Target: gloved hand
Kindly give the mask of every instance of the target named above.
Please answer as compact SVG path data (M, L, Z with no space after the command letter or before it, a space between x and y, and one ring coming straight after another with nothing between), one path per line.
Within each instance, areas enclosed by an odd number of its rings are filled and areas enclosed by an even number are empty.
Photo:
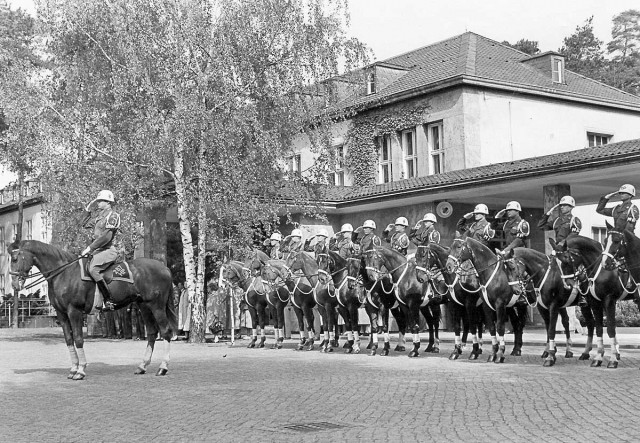
M474 214L473 212L468 212L470 213L466 213L463 217L468 220L472 218Z
M616 192L610 193L606 195L605 196L606 199L610 199L611 198L619 193L617 190Z
M391 231L395 229L395 225L393 223L389 223L391 224L388 224L385 230L387 231Z
M90 247L86 247L81 253L80 255L81 257L84 256L88 255L91 251Z
M91 207L96 201L96 199L93 200L87 205L85 209L87 212L91 212Z
M506 209L503 209L501 210L495 214L495 218L501 218L505 215Z
M558 204L554 205L551 209L548 210L550 211L547 211L546 215L550 216L553 212L559 205L560 204Z

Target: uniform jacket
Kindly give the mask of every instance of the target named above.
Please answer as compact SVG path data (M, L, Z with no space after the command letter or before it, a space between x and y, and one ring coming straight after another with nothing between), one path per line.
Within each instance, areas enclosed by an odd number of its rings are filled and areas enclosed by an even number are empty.
M608 202L607 197L601 197L595 212L603 215L613 217L614 225L614 229L621 231L625 229L634 232L636 223L640 214L638 207L629 200L626 202L621 202L612 208L607 208L605 207Z
M87 229L92 229L93 233L92 237L93 241L88 247L93 251L99 251L108 249L112 247L114 238L120 226L120 216L110 208L108 208L101 211L94 217L92 217L92 213L88 211L85 211L85 217L83 221L83 227Z
M420 228L416 229L415 227L410 230L409 236L410 240L414 242L417 245L426 245L429 243L434 243L439 244L441 237L439 231L436 230L434 225L432 225L427 229Z
M391 249L395 250L406 256L410 241L408 235L404 232L393 232L393 234L388 230L383 231L383 238L386 242L390 244Z
M491 227L490 223L485 219L474 221L468 220L463 217L458 221L456 229L463 237L470 237L480 242L486 246L488 246L490 240L495 236L495 232Z
M364 235L359 241L360 247L362 251L370 250L375 246L381 246L381 240L376 234L372 232L372 233Z
M344 236L340 235L336 240L331 249L335 251L343 258L347 259L345 258L351 257L354 253L354 245L351 239L351 235Z
M550 216L545 213L539 222L538 227L543 230L554 230L556 243L564 240L572 233L578 234L582 228L582 224L579 218L574 216L571 214L561 215L557 217L550 219Z
M528 241L530 233L530 226L528 222L520 217L520 215L516 215L513 219L509 219L504 223L503 228L507 245L512 247L528 247Z

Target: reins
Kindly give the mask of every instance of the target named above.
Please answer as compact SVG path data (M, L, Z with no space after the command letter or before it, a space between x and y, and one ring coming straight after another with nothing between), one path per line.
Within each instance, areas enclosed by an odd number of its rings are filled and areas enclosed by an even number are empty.
M58 267L54 269L46 271L39 271L35 273L28 275L23 275L19 272L14 272L10 271L9 274L17 276L26 280L28 278L32 278L40 276L35 282L32 282L26 286L22 288L23 290L32 288L43 282L55 277L68 267L77 262L87 256L85 255L77 257L73 260ZM20 250L21 249L16 249L11 251L12 253Z

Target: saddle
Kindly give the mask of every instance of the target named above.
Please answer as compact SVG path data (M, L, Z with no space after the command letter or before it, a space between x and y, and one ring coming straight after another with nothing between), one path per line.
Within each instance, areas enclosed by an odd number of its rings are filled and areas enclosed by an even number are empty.
M128 264L125 260L120 262L115 262L110 265L101 273L107 285L113 281L122 281L130 284L134 283L132 274ZM88 271L90 262L90 257L83 257L81 260L80 273L81 280L93 282L94 281L91 277Z

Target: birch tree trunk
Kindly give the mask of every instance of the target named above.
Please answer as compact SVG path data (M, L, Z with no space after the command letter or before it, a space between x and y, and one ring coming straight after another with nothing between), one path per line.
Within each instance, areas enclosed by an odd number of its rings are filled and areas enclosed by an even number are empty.
M24 196L24 182L25 176L24 171L20 168L18 179L18 216L15 242L18 243L22 240L22 233L24 205L23 194ZM13 303L13 319L12 328L17 329L19 322L18 315L19 317L19 290L14 288Z

